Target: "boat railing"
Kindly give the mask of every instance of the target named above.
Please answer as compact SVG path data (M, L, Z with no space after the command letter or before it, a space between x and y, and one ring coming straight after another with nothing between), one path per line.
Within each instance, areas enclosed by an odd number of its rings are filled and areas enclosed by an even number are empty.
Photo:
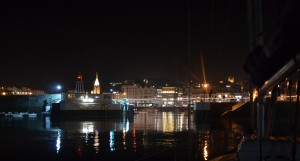
M266 115L264 103L265 101L265 95L269 92L275 89L273 87L277 87L279 83L286 79L288 77L292 74L296 72L299 67L300 58L300 54L297 54L297 55L276 72L270 79L266 81L264 85L258 89L257 106L257 137L259 138L266 137L268 124L267 126L266 124L265 115ZM272 92L271 99L271 103L277 101L277 96L275 92Z
M300 73L299 69L300 65L300 54L296 54L296 55L266 81L261 87L257 88L258 94L253 104L256 108L256 130L254 134L256 136L249 139L247 139L241 142L241 147L238 151L238 156L240 161L265 160L279 159L286 160L300 160L299 156L300 154L300 143L297 139L298 129L299 101L300 87ZM287 87L290 91L290 98L292 85L291 77L293 74L297 74L297 79L295 84L296 102L295 112L293 114L291 111L292 107L290 107L290 115L294 118L287 118L293 121L290 122L291 127L289 132L289 136L284 139L275 139L271 137L271 131L273 127L274 123L274 116L273 111L277 109L275 108L280 84L288 79L290 79L288 87ZM269 99L268 105L270 105L267 112L266 101L266 95L271 91L271 96ZM291 97L289 105L291 106L294 100Z

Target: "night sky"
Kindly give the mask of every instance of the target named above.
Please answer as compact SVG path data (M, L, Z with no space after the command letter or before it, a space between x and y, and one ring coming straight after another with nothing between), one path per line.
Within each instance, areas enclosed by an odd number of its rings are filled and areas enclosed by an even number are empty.
M57 83L61 83L65 88L71 88L75 81L77 73L81 72L86 84L91 86L95 78L95 73L98 72L101 85L112 81L122 81L127 79L144 78L154 78L165 77L175 81L180 81L191 79L203 81L200 55L203 54L207 82L226 80L228 75L234 76L236 80L248 79L248 75L244 72L243 67L246 57L249 52L246 3L242 0L211 1L187 0L172 1L168 0L149 0L121 1L116 0L112 1L98 1L94 2L84 1L71 1L67 3L62 1L21 1L1 2L1 14L0 39L1 43L0 86L26 86L35 89L48 89Z

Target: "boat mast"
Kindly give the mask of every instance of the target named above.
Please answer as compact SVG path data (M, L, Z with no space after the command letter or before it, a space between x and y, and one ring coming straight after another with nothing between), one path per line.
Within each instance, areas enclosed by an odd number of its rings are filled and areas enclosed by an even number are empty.
M263 39L262 35L263 36L262 11L261 0L247 0L247 5L248 23L249 51L253 51L256 46L261 45L262 45ZM253 82L250 82L250 97L251 117L251 123L252 129L255 129L255 125L254 121L255 115L254 103L253 92L257 88L253 86ZM262 107L257 107L257 126L256 128L257 132L257 136L260 137L263 127L262 123L264 122L263 118L261 114L264 111L260 108Z
M191 47L190 42L190 36L191 38L190 33L190 0L188 0L187 3L187 33L188 45L187 43L188 47L188 65L190 71L191 69L191 56L190 45ZM188 75L188 127L190 127L190 119L191 111L190 113L191 101L190 96L191 91L191 87L192 83L191 82L191 77L189 73Z

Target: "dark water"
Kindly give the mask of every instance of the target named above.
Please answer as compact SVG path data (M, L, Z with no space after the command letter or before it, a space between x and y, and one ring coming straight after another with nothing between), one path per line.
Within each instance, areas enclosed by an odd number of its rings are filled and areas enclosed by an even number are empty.
M25 118L16 119L12 118L1 118L0 127L1 132L0 137L0 145L1 160L44 161L82 161L87 160L96 161L117 161L121 160L144 161L156 160L197 161L208 160L222 154L235 150L241 138L241 132L246 128L241 125L229 120L218 120L206 122L194 121L192 117L188 118L187 113L161 112L144 114L146 113L135 114L134 119L130 120L125 118L115 119L108 119L89 121L66 121L54 122L48 117L39 116L33 119Z

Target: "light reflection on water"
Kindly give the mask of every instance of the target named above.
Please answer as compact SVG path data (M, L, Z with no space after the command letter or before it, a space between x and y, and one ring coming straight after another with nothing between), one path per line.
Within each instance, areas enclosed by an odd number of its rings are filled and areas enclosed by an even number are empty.
M113 131L110 131L110 138L109 142L110 146L110 150L111 152L115 151L115 146L114 148L115 144L114 146L114 138L115 140L114 136L115 138L114 133Z
M4 145L11 148L18 146L16 142L12 140L16 138L21 143L31 143L31 148L35 150L43 149L43 151L37 154L30 160L38 160L44 157L53 160L127 160L139 160L144 161L158 159L175 160L208 160L220 154L223 154L234 149L237 145L239 137L236 127L243 128L240 126L228 121L224 121L200 123L193 120L193 115L189 119L186 113L168 112L158 112L154 113L144 113L136 114L131 121L127 118L86 121L69 121L51 122L50 117L39 117L34 120L8 120L2 117L0 129L7 130L5 134L1 134L1 141L6 137L14 136L11 141L7 141ZM0 154L6 154L7 150L1 147ZM21 148L15 153L23 153ZM25 150L26 154L30 151ZM22 137L18 137L21 133Z
M203 156L204 160L208 160L208 145L209 135L209 131L207 131L206 133L205 131L204 137L205 137L204 141L203 150Z
M60 130L57 131L57 137L56 144L57 154L59 152L60 148L61 141L61 137Z
M99 137L98 132L99 131L95 130L94 144L93 144L95 149L95 153L99 153L99 144L100 146L99 141Z

